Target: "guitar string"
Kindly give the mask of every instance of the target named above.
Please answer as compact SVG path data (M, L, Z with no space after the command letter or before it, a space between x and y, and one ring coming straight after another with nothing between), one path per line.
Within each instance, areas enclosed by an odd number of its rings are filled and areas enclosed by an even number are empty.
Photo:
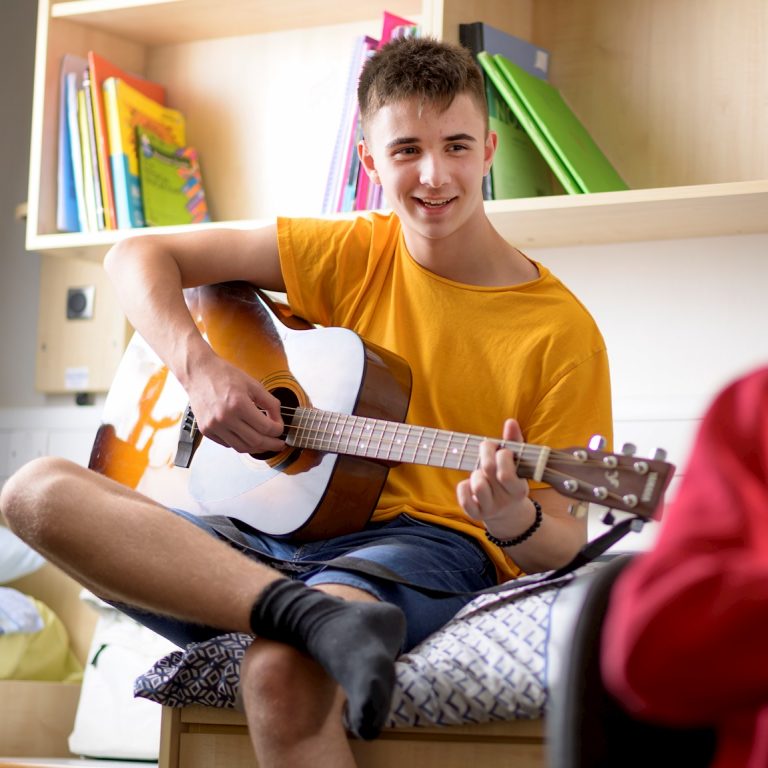
M465 451L462 456L453 455L452 458L462 461L467 457L472 464L479 453L479 444L484 438L477 436L460 433L451 433L454 437L465 438L469 441L473 441L474 445L470 445L471 451ZM608 469L602 462L592 459L578 459L566 452L552 452L565 458L559 462L565 465L569 464L580 467L598 467L602 469ZM392 449L397 445L393 442L384 443L385 431L381 431L381 441L376 439L379 435L369 435L365 445L376 443L374 456L378 457L382 448L386 448L386 456L392 457ZM544 480L554 486L558 486L558 480L564 482L574 478L569 474L547 466L544 471ZM293 425L288 427L298 433L306 439L313 439L309 435L327 435L327 428L311 426ZM364 417L343 416L347 421L351 419L366 423L389 424L406 431L434 430L431 428L414 427L410 425L404 425L400 423L386 422L375 420L368 420ZM596 498L588 500L598 504L612 500L624 503L623 495L606 489L606 497L601 499ZM538 446L522 443L508 443L517 446L521 449L517 458L519 463L526 460L522 455L528 447L538 454L542 449ZM343 449L334 451L330 446L333 442L331 438L324 437L318 446L305 446L319 450L330 450L337 453L344 453ZM605 487L579 479L580 491L593 491L599 487ZM405 436L406 441L410 439L412 443L418 443L425 438L421 435L410 434ZM414 461L420 449L418 445L410 445L411 458L406 460ZM398 445L399 455L401 459L407 454L407 447ZM443 437L443 443L446 449L451 446L451 437ZM431 446L430 451L440 453L442 449ZM435 438L441 438L440 432L435 430ZM319 412L322 415L337 415L329 412ZM525 463L535 465L535 461L529 460ZM323 442L329 443L327 447L322 446ZM353 435L356 440L362 435ZM461 465L451 468L462 469ZM446 467L445 459L441 466ZM367 455L361 452L356 455ZM318 411L313 411L315 415Z
M419 450L428 450L428 458L433 452L444 453L442 467L467 470L460 464L466 457L475 465L478 456L480 443L485 440L491 440L515 451L515 464L529 463L535 466L536 462L524 457L525 450L532 450L539 456L546 447L495 438L487 438L475 435L412 425L402 423L300 407L292 408L281 406L281 415L294 417L299 412L311 414L312 419L327 417L327 424L323 426L287 424L287 428L309 440L311 434L326 436L331 420L335 420L335 428L339 427L340 420L344 422L342 430L347 430L352 423L352 433L348 435L346 448L333 450L331 438L322 437L319 446L304 446L318 450L326 450L338 453L346 452L366 457L365 453L349 451L350 444L361 437L363 432L354 436L354 427L359 425L372 426L372 431L368 436L376 445L374 457L378 459L382 448L386 448L385 457L391 457L394 446L398 447L400 460L404 460L406 450L410 448L413 455L411 459L414 463ZM622 467L608 467L601 461L590 457L580 458L568 452L549 448L549 457L557 457L559 464L583 467L596 467L616 470ZM545 465L543 479L555 487L554 477L564 481L575 478L570 475ZM392 427L395 434L405 431L404 445L393 442L385 443L388 427ZM623 502L623 496L607 489L607 496L602 499L592 499L597 505L610 499ZM460 453L448 453L457 438L465 443ZM580 479L580 490L594 490L600 486ZM446 461L449 456L461 462L458 467L448 467ZM429 445L425 447L423 443L426 433L431 433ZM377 425L381 425L380 435L376 433ZM328 443L327 447L322 446L323 441Z
M315 449L343 453L354 442L359 444L361 438L366 437L367 447L375 443L374 451L384 449L388 457L396 450L402 458L407 452L415 454L428 448L433 453L446 453L457 439L464 442L462 458L476 459L480 443L486 440L498 443L516 453L518 461L534 462L523 454L527 451L535 452L537 456L544 450L549 450L551 456L569 465L606 467L601 461L589 458L579 458L569 452L528 443L486 437L358 416L301 407L293 408L282 406L280 414L293 417L298 413L310 414L314 422L308 425L288 424L288 430L307 440L320 438L318 446L307 446ZM353 433L356 427L372 426L368 435ZM342 435L327 436L332 420L334 428L341 428ZM406 445L394 442L394 437L401 437ZM346 445L343 449L339 441L346 437ZM418 445L427 440L429 446ZM392 427L392 434L388 434L387 427ZM333 451L332 444L341 450ZM456 458L458 454L448 454Z

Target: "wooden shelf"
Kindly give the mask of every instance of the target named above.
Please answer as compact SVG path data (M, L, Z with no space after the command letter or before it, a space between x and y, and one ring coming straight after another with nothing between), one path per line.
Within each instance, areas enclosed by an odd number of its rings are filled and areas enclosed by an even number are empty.
M607 243L760 233L768 231L768 180L639 190L582 195L557 196L486 202L486 208L492 221L507 240L524 248L559 247ZM114 243L128 236L177 232L191 227L162 227L103 232L95 234L51 234L28 237L27 250L48 254L100 260ZM270 219L247 221L217 222L194 227L219 228L223 227L248 228L266 225Z
M72 0L53 4L50 15L55 19L68 19L128 39L151 45L179 44L200 40L332 25L378 18L383 10L380 0L355 0L351 2L319 3L314 0L293 0L281 3L270 0L218 0L212 4L209 0L96 0ZM421 14L423 4L418 0L388 0L386 7L390 12L407 17Z
M79 234L57 233L55 214L59 69L62 54L100 50L125 68L167 84L170 102L188 116L189 140L199 149L215 226L253 227L276 217L318 215L335 133L340 85L346 75L350 42L364 28L377 28L383 8L422 23L424 32L455 40L459 23L483 19L553 51L553 80L633 190L621 192L487 202L490 219L507 239L525 249L768 232L768 153L763 138L768 122L768 108L762 98L766 50L749 30L760 26L763 0L748 0L739 11L683 0L685 12L667 0L508 0L395 0L349 0L331 5L299 0L41 0L32 139L27 249L35 252L100 260L112 244L129 235L174 231L170 228ZM313 151L295 151L309 140L305 116L310 116ZM297 115L303 119L275 120L274 114Z

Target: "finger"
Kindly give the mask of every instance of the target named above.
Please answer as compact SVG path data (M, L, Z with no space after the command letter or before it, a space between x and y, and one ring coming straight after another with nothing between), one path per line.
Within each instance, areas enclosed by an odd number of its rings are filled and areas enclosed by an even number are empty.
M512 417L505 420L503 428L503 439L508 441L517 442L523 442L523 435L518 421Z
M284 420L282 412L282 404L279 399L274 396L260 385L251 388L249 393L253 403L257 408L262 417L266 417L261 422L261 426L265 433L275 436L281 434L284 428Z
M469 478L458 483L456 490L458 502L464 512L474 519L481 520L480 510L476 500L472 493Z
M493 505L494 495L490 480L481 468L472 472L469 478L469 485L471 493L481 513L484 509L488 509Z

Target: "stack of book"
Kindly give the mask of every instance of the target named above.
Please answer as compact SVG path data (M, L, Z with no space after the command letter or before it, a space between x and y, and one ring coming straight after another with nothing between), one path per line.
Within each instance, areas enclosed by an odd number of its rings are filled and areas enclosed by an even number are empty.
M398 37L418 35L419 29L416 24L389 12L384 12L381 36L377 39L367 36L357 38L350 63L344 98L344 104L326 185L322 208L323 213L346 212L381 208L384 204L381 187L371 181L359 161L357 146L362 137L357 100L357 86L362 66L370 55L387 42Z
M548 82L549 51L481 22L460 25L460 40L475 56L486 76L486 90L489 106L489 125L499 136L499 147L491 172L491 191L486 197L497 199L545 195L559 191L553 179L569 194L624 190L627 186L555 87Z
M59 141L57 226L61 231L83 232L201 222L210 220L197 152L187 145L185 118L181 112L165 104L166 94L162 85L125 71L91 50L85 58L68 54L63 57L61 68L61 91L59 109Z

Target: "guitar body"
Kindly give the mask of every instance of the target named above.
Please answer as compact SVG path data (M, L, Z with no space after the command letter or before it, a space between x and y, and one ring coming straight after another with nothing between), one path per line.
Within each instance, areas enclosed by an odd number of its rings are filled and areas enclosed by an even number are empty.
M174 465L188 399L182 387L137 333L126 350L105 403L103 422L94 441L89 467L168 506L178 507L199 515L224 515L240 519L263 533L300 540L329 538L362 528L371 517L385 481L389 465L381 460L294 447L271 456L242 455L203 438L195 450L188 468ZM396 422L405 420L410 392L410 372L404 360L362 340L357 334L342 328L314 328L246 283L225 283L188 290L186 299L197 324L214 351L263 383L287 408L304 407Z

